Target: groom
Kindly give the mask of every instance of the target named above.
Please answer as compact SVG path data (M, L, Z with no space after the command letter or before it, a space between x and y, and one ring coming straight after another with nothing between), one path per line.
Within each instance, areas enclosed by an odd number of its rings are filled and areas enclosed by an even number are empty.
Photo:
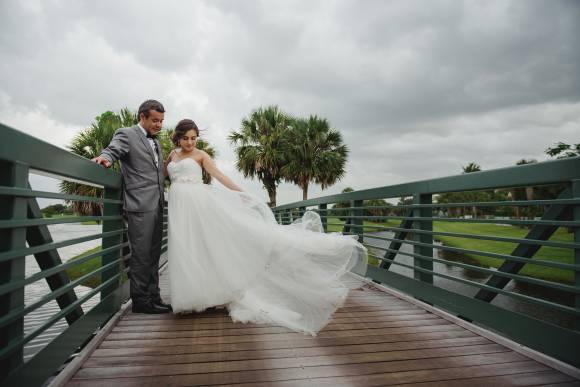
M154 100L147 100L140 105L138 112L139 123L132 127L117 129L109 145L93 161L108 168L116 161L120 161L123 184L123 208L127 217L129 241L131 248L130 271L130 291L133 312L157 314L171 312L171 306L163 302L160 295L158 270L161 250L164 199L164 169L160 143L156 137L161 130L165 111L161 103Z

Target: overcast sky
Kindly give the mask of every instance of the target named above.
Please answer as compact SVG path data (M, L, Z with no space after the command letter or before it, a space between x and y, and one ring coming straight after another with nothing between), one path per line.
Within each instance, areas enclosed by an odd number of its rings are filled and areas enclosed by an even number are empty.
M501 1L248 1L23 1L1 0L0 9L0 122L64 148L78 131L88 126L101 112L128 107L135 110L144 99L157 98L166 108L165 122L170 127L183 118L193 118L203 131L202 136L218 149L217 165L249 191L267 198L259 182L246 180L235 170L235 158L227 137L253 109L274 103L293 115L318 114L341 131L350 150L346 178L323 192L317 186L310 189L310 197L339 192L347 186L362 189L457 174L467 162L477 162L485 170L513 165L521 158L547 159L543 150L557 142L580 143L580 1L537 0ZM289 184L280 184L278 204L302 200L301 190ZM53 181L34 179L35 188L56 189Z

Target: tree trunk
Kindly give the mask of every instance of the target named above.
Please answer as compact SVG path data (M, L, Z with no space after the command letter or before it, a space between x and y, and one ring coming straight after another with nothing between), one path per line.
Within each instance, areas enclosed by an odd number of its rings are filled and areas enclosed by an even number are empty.
M269 187L267 189L270 201L269 200L269 205L271 208L276 207L276 187Z
M515 205L517 206L513 206L513 208L515 215L516 218L520 218L520 210L519 206ZM516 200L515 189L508 191L510 192L511 200L514 201Z
M534 188L533 186L529 186L525 188L526 196L526 200L530 201L534 199ZM535 214L534 207L527 206L527 210L528 214L528 219L533 219L534 217L534 212ZM531 229L531 224L530 227Z
M303 200L307 200L308 192L308 183L306 183L303 187Z
M533 200L534 196L534 187L526 187L526 197L528 201L529 201Z

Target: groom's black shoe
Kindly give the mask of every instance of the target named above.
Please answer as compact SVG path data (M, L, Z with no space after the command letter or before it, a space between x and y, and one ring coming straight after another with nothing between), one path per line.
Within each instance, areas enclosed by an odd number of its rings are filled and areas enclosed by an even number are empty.
M158 314L169 313L171 310L165 307L162 307L158 305L151 302L145 304L139 303L133 303L132 308L132 312L135 313Z
M158 300L153 300L152 303L155 306L160 308L164 308L171 312L173 311L172 306L169 304L164 303L161 299L156 299Z

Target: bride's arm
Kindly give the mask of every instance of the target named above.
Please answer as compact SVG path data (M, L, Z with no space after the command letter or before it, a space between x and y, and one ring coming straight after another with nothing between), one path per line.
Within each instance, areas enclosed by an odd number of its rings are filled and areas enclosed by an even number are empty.
M175 153L175 150L172 150L166 159L164 163L164 175L167 179L168 175L168 172L167 167L170 161L172 161L172 158Z
M226 187L232 190L242 192L244 191L237 185L227 176L220 171L211 157L205 152L203 152L202 164L205 169L210 175L218 180L222 184Z

